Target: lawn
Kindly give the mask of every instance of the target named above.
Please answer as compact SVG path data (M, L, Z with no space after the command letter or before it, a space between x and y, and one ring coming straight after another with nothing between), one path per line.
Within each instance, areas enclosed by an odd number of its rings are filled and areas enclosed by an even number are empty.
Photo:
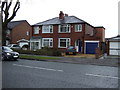
M43 56L31 55L20 55L20 58L23 59L38 59L42 60L49 59L56 60L61 58L56 57L53 57Z

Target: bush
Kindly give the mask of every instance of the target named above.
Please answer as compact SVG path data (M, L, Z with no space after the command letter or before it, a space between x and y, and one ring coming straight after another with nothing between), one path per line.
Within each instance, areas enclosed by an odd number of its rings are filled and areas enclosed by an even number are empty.
M36 50L36 51L31 50L27 50L13 49L13 50L21 54L28 54L37 55L41 55L54 56L61 56L61 52L57 49L50 48L46 47L44 47L44 48Z
M15 51L21 54L35 54L35 51L31 50L27 50L17 49L13 49L13 51Z
M61 56L61 52L57 49L50 48L46 47L43 48L36 51L37 52L41 55L56 56Z

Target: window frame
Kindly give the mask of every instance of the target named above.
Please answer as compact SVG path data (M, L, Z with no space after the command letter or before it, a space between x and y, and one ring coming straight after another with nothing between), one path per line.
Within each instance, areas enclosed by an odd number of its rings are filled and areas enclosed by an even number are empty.
M39 34L40 27L38 26L34 26L34 34Z
M58 41L58 48L67 48L68 47L67 43L68 45L68 42L66 42L66 46L65 47L61 47L60 44L60 40L63 39L69 40L69 45L70 47L71 39L69 38L59 38Z
M44 45L44 40L47 39L49 40L49 46L48 47L53 47L53 38L42 38L42 47L46 47ZM51 41L52 39L52 45L50 46Z
M75 25L75 32L82 32L82 24L77 24ZM80 29L79 27L81 27ZM79 30L77 30L79 28ZM77 29L76 26L77 26ZM78 27L78 26L80 26Z
M69 24L61 24L60 26L59 24L59 31L57 32L62 33L70 33L71 31L71 27L70 29L71 25ZM67 32L61 32L61 26L64 25L65 28L65 25L67 25L67 29L69 26L69 31Z
M42 33L53 33L53 25L43 25L42 28ZM44 31L45 27L50 29L47 31L49 32L46 32ZM52 28L52 32L51 30Z

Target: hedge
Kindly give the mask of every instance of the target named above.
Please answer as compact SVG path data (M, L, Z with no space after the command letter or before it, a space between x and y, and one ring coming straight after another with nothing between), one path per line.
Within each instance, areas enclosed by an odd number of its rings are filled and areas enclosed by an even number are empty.
M46 48L39 49L35 51L31 50L27 50L17 49L12 49L15 51L21 54L26 54L37 55L41 55L54 56L61 56L61 52L57 49L56 49L45 47Z

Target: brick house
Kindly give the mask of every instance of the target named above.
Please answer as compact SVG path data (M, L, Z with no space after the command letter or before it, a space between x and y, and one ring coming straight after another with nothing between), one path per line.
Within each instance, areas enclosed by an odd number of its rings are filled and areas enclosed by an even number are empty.
M27 46L29 43L29 41L32 34L31 35L32 28L30 24L25 20L22 20L18 21L13 21L9 23L8 23L7 38L7 42L6 40L7 45L10 44L19 44L21 47L26 44Z
M107 47L107 55L111 55L120 56L120 35L117 35L117 36L109 38L106 39Z
M39 23L33 25L32 28L32 36L30 40L30 48L33 49L41 49L43 47L48 46L48 47L60 49L61 51L65 51L65 49L69 46L74 46L76 47L76 51L80 53L93 54L95 53L95 48L98 48L100 45L100 43L105 41L105 28L101 26L97 27L95 27L84 21L80 19L75 16L68 16L68 14L64 14L61 10L59 16L60 17L56 17Z

